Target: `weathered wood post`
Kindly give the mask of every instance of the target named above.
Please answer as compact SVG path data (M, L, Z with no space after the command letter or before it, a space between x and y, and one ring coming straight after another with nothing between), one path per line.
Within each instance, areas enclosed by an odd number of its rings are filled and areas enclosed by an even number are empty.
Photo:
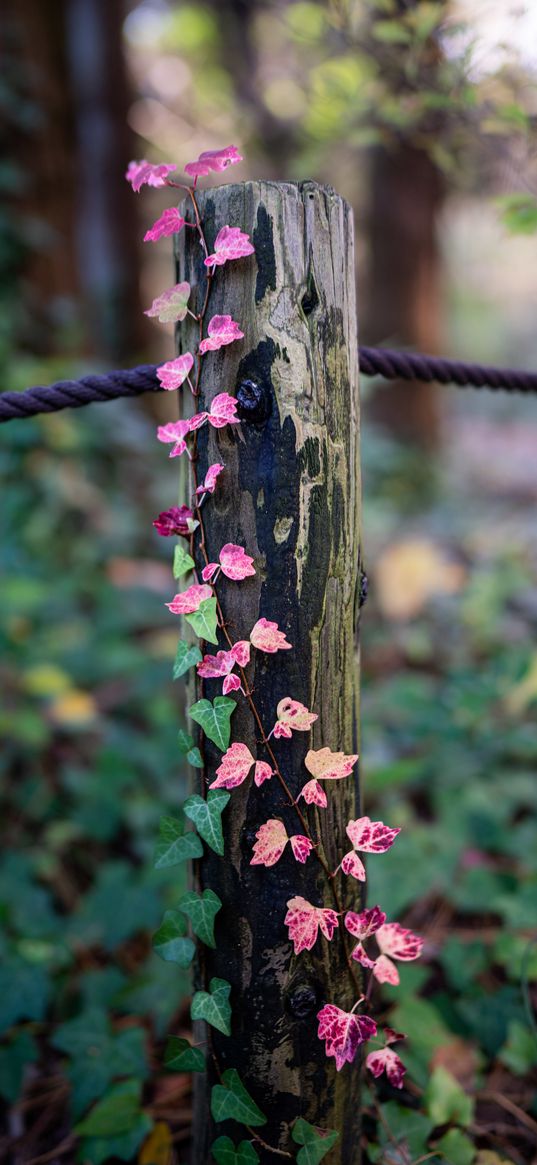
M258 652L247 670L264 726L273 727L278 700L290 695L318 714L311 739L304 733L274 743L274 751L295 797L308 776L302 763L308 746L358 751L358 668L356 636L361 573L360 560L359 407L352 209L332 189L312 183L257 182L219 187L198 195L209 250L220 227L228 223L251 234L257 257L219 268L207 314L231 314L245 331L245 341L220 350L203 364L201 408L207 408L216 392L227 391L238 397L241 427L199 432L199 477L213 460L226 464L221 487L203 510L210 557L226 542L238 542L255 558L256 576L239 584L218 581L222 604L233 639L245 638L260 616L276 621L295 649L271 655ZM334 907L315 860L300 866L287 851L272 869L249 865L256 831L269 817L279 817L296 833L296 814L273 779L259 788L249 781L234 791L224 815L225 858L208 851L199 865L199 887L215 889L224 904L217 921L218 949L202 952L198 986L205 987L213 975L232 982L232 1038L210 1029L209 1039L221 1070L233 1066L270 1119L260 1133L269 1144L297 1155L289 1125L299 1114L320 1127L340 1130L339 1142L326 1160L329 1165L356 1165L359 1159L358 1062L337 1074L317 1035L316 1013L326 1000L350 1009L354 1002L341 943L320 943L295 959L283 922L287 899L299 894L319 905ZM345 822L358 816L359 781L350 778L333 784L327 810L305 809L322 841L330 869L334 871L345 851ZM178 280L189 279L202 303L206 274L196 232L183 230L177 245ZM194 1165L206 1165L214 1133L210 1118L210 1086L214 1079L200 1079L195 1100ZM260 732L244 700L238 697L231 738L245 742L256 756ZM206 741L202 789L212 780L221 754ZM196 324L179 332L184 350L196 346ZM358 908L357 882L348 878L346 907ZM216 681L206 681L205 694L211 699L222 690ZM274 1163L275 1155L256 1145L261 1161ZM233 1122L217 1129L237 1138Z

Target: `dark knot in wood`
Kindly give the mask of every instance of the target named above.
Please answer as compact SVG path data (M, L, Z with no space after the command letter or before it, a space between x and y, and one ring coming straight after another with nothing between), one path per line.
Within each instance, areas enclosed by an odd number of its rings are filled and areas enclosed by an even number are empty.
M237 414L241 420L256 424L263 424L271 414L271 395L265 386L250 379L242 379L238 387L236 396L237 404Z
M288 1013L297 1019L305 1019L311 1016L315 1012L318 1007L318 994L314 985L310 983L303 983L293 987L291 991L287 994L285 1005Z
M369 585L368 576L362 570L360 575L359 590L359 597L358 604L360 608L365 604L368 595Z

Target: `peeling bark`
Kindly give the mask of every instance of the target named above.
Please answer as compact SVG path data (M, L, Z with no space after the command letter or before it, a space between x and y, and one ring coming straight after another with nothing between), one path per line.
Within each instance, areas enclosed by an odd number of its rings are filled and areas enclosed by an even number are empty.
M245 339L203 359L201 408L207 408L215 393L226 390L239 397L242 426L199 432L199 477L215 459L226 464L216 492L203 508L208 550L213 560L224 542L238 542L254 555L257 575L239 584L219 579L220 596L232 639L246 638L259 616L276 621L294 648L271 656L255 651L247 673L266 732L273 728L278 700L290 694L319 715L312 732L273 742L278 762L295 797L308 777L303 762L308 747L358 751L358 689L357 624L360 599L359 404L352 211L332 189L309 182L297 184L254 182L212 189L198 196L209 249L221 225L238 226L252 235L257 255L218 268L207 315L230 313L245 331ZM256 831L268 817L281 817L290 833L303 832L295 812L274 778L258 789L249 781L234 791L223 817L227 849L223 860L208 850L199 864L198 885L216 890L224 904L217 921L218 950L200 953L199 986L215 975L232 983L232 1038L209 1031L209 1043L221 1070L234 1066L269 1119L260 1132L265 1142L296 1154L289 1127L299 1114L322 1128L338 1128L341 1136L326 1165L355 1165L359 1159L358 1064L337 1073L317 1037L316 1013L327 1000L349 1009L355 1001L338 933L331 944L319 939L313 951L294 958L283 922L287 900L298 893L318 905L335 905L314 856L303 867L287 852L271 870L249 865ZM328 809L304 808L313 830L319 837L330 868L335 869L345 851L345 822L359 815L358 776L331 785ZM209 1053L209 1077L199 1079L195 1101L194 1158L197 1165L210 1161L209 1144L222 1131L238 1140L242 1131L232 1121L213 1129L208 1115L213 1069ZM206 284L201 250L193 232L184 230L177 240L178 279L188 279L194 288L194 309L201 304ZM231 739L245 742L255 756L265 758L248 704L238 695ZM212 780L221 754L205 740L202 789ZM180 344L185 351L196 347L196 328L192 321L180 328ZM358 909L357 883L340 887L347 908ZM203 694L212 699L221 690L218 681L206 681ZM275 1156L257 1145L261 1161L274 1163Z

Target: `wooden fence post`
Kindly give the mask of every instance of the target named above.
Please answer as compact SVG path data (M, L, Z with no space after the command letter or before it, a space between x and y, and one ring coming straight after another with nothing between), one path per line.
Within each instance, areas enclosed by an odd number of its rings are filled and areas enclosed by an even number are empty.
M312 732L273 742L279 763L295 797L308 777L302 762L308 747L358 752L358 667L356 638L360 587L359 398L352 209L330 188L311 183L256 182L217 187L198 195L209 250L220 227L228 224L250 233L257 255L218 268L207 315L230 313L245 331L245 340L220 350L203 363L201 408L206 408L216 392L227 391L238 398L242 426L199 430L199 472L201 480L210 461L226 464L216 493L203 508L209 556L214 558L224 542L240 543L255 559L256 577L237 584L222 578L217 585L232 638L244 639L260 616L276 621L294 647L271 656L258 651L247 671L266 732L274 726L277 701L289 695L319 714ZM327 1165L356 1165L359 1159L358 1062L337 1073L317 1035L316 1014L325 1001L348 1009L355 1003L340 942L322 943L294 958L284 922L287 899L299 894L319 905L334 907L315 860L299 865L287 851L273 869L249 865L256 831L269 817L281 817L292 833L301 832L278 783L272 779L259 788L249 781L235 790L224 813L225 857L207 851L198 868L199 888L213 888L224 902L217 920L217 949L200 954L198 988L215 975L232 983L232 1038L209 1029L208 1037L221 1071L233 1066L270 1120L259 1132L268 1143L297 1156L289 1125L300 1115L320 1127L340 1130L339 1142L326 1159ZM335 869L345 851L345 822L359 816L358 777L332 784L328 809L306 808L310 823L322 839L329 867ZM209 1077L198 1079L195 1100L194 1165L208 1163L210 1142L221 1132L238 1138L235 1124L210 1126L210 1086L215 1081L209 1053ZM200 304L205 290L205 268L196 232L184 230L177 240L177 278L190 280ZM238 694L231 735L264 758L260 734L245 700ZM205 740L202 791L213 778L221 753ZM342 878L342 895L348 908L360 909L357 882ZM197 327L191 320L179 330L184 351L197 347ZM206 681L204 694L211 699L221 691L218 681ZM256 1144L262 1163L278 1159Z

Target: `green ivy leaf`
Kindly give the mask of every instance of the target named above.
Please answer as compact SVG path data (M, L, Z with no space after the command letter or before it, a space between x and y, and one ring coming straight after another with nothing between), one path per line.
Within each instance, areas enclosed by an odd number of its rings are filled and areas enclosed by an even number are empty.
M292 1137L295 1142L303 1146L299 1151L297 1157L297 1165L317 1165L326 1155L337 1141L340 1133L336 1130L320 1130L300 1117L295 1123L292 1132Z
M199 724L207 737L223 752L227 749L230 741L230 719L236 707L236 702L225 696L218 696L212 702L206 699L200 700L189 709L192 719Z
M206 1067L205 1058L201 1049L194 1047L184 1038L172 1036L167 1041L164 1056L164 1064L170 1071L188 1072L192 1071L199 1072L204 1072Z
M87 1117L76 1125L74 1130L79 1136L100 1137L114 1136L121 1133L129 1132L136 1124L140 1115L141 1081L132 1079L126 1081L111 1088L105 1097L97 1103Z
M39 1057L38 1049L32 1035L24 1029L14 1035L13 1039L5 1043L0 1050L0 1095L10 1103L14 1103L19 1097L22 1087L26 1066L36 1061Z
M259 1157L251 1142L247 1141L243 1141L236 1147L231 1139L226 1136L221 1136L211 1144L211 1153L217 1165L258 1165Z
M218 641L216 634L216 630L218 625L218 620L216 604L216 598L212 597L202 601L196 611L190 614L185 615L185 619L193 629L198 637L210 643L217 645Z
M192 645L180 640L178 644L173 670L173 680L177 679L181 677L193 666L202 661L202 655L197 645Z
M203 852L203 847L199 838L196 833L190 830L184 834L182 823L178 819L168 816L160 819L160 831L155 853L154 865L157 870L179 864L184 861L200 857Z
M195 567L194 561L181 544L177 544L174 551L173 568L173 575L175 579L179 579Z
M211 1091L211 1113L215 1121L221 1121L233 1119L240 1123L254 1127L258 1127L267 1123L267 1119L248 1092L242 1082L236 1069L230 1068L223 1072L221 1084L214 1085Z
M185 756L194 745L194 737L184 729L179 729L177 737L179 750Z
M204 944L214 949L216 945L214 934L214 924L216 915L223 905L220 899L211 889L205 889L201 895L194 891L186 892L178 903L178 908L190 919L194 933L199 937Z
M524 1076L537 1066L537 1042L534 1032L527 1024L515 1019L510 1022L508 1028L508 1039L499 1053L498 1057L515 1075Z
M204 1020L226 1035L230 1035L231 1007L229 1001L231 986L227 981L217 978L211 978L209 985L209 992L201 991L195 993L192 999L191 1008L191 1016L193 1020L200 1019Z
M449 1130L446 1134L435 1143L435 1151L440 1153L443 1161L449 1165L472 1165L476 1155L476 1147L472 1140L464 1133L460 1130L454 1128Z
M502 220L507 229L514 234L533 234L537 232L537 197L522 192L499 197L495 201L500 210Z
M71 1087L71 1102L75 1118L81 1116L91 1103L101 1096L116 1077L126 1076L142 1078L147 1075L144 1034L141 1028L131 1028L115 1033L103 1008L94 1006L86 1009L78 1016L60 1025L52 1037L53 1046L71 1057L67 1072Z
M218 790L208 790L207 801L197 794L191 795L184 804L183 810L187 817L193 822L201 836L212 849L221 856L224 852L224 842L222 828L221 815L231 796L229 792Z
M177 963L180 967L185 968L189 966L195 953L195 946L192 940L186 936L187 927L183 916L177 912L170 910L165 912L163 923L153 936L153 947L156 953L165 961Z
M89 1165L103 1165L113 1159L119 1159L123 1161L130 1162L137 1159L137 1152L153 1127L153 1122L150 1116L141 1111L135 1123L128 1132L104 1137L90 1137L83 1140L81 1148L81 1159Z
M451 1123L467 1126L472 1120L474 1107L472 1098L467 1094L452 1074L442 1066L438 1066L432 1071L424 1096L425 1108L435 1126Z
M203 769L203 762L199 748L193 747L187 752L186 757L187 761L194 767L199 769Z

